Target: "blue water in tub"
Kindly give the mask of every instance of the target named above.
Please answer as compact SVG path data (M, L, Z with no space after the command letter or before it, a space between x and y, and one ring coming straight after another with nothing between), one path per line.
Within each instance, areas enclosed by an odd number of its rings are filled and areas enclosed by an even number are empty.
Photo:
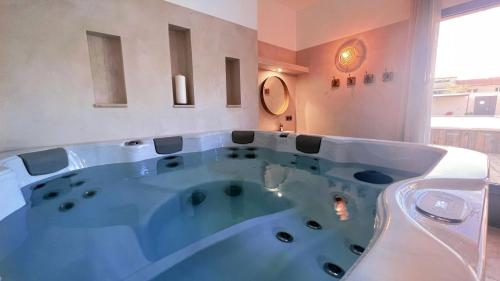
M415 176L409 173L355 164L341 164L316 158L252 147L214 149L209 151L170 156L131 163L107 165L83 169L48 179L22 188L29 204L0 222L0 276L2 281L87 280L196 280L200 281L259 280L336 280L352 266L373 236L377 197L387 185L366 183L355 179L352 174L366 170L376 170L390 176L396 181Z

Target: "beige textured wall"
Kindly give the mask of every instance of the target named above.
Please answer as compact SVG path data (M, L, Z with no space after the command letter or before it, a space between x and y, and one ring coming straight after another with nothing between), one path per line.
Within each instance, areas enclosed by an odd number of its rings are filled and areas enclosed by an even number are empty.
M257 0L181 0L164 0L166 1L188 8L210 15L235 23L254 29L257 29Z
M408 21L400 22L303 50L298 52L297 59L298 64L308 66L310 70L309 74L299 76L296 87L297 97L297 128L299 132L394 140L401 140L404 120L408 73L407 67L408 56L407 52L408 28ZM353 37L363 40L367 48L367 58L361 67L350 75L357 77L357 86L350 88L346 88L346 79L348 75L337 70L335 66L335 56L337 51L342 44ZM366 71L375 74L375 84L363 85L363 77ZM386 83L382 82L382 74L385 69L394 72L394 81ZM341 79L341 87L337 89L331 89L331 80L333 76Z
M0 4L0 80L0 151L31 147L86 142L211 130L242 128L256 128L258 123L257 66L257 31L159 0L70 0L48 1L24 0L2 0ZM121 36L128 108L93 108L94 98L86 34L87 30ZM196 108L172 108L173 100L169 50L168 23L191 28ZM241 68L242 108L226 108L225 56L240 58Z

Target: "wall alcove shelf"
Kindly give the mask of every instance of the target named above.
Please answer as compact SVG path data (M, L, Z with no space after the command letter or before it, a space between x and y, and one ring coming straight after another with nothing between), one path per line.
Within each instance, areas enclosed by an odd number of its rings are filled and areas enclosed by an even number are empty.
M173 107L176 108L195 108L195 105L193 104L174 104Z
M226 57L225 61L226 71L226 83L227 107L241 107L241 93L240 70L240 59L234 58Z
M94 107L98 108L115 107L113 108L127 107L127 101L125 83L123 62L121 40L119 36L90 31L86 31L90 60L90 64L93 83L95 102Z
M275 60L261 57L259 57L259 69L264 70L274 71L283 73L296 76L297 75L309 73L309 68L304 66L288 63Z
M194 95L193 74L192 52L191 43L191 34L190 29L170 24L169 25L169 35L170 53L173 91L174 99L174 107L194 107L195 101ZM186 86L187 104L179 104L175 99L176 94L175 79L176 74L185 76L186 82Z

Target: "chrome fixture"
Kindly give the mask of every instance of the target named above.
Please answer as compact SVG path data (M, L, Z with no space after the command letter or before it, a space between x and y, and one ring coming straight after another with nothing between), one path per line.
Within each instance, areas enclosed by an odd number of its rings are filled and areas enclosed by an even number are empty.
M366 72L364 76L364 84L371 84L375 82L375 78L374 74Z
M394 73L392 72L388 72L386 68L382 76L383 83L384 82L389 82L393 80Z
M352 76L350 76L350 73L347 78L347 83L346 83L348 87L352 87L356 85L356 77Z

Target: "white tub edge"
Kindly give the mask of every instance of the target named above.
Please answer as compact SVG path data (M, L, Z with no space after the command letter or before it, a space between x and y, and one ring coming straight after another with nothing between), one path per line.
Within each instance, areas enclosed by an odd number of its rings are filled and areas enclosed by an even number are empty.
M422 176L403 182L396 183L387 188L383 194L383 206L378 206L380 214L385 214L367 253L360 258L347 274L344 280L401 280L401 274L409 271L407 260L391 257L387 251L389 246L395 246L409 239L415 243L433 244L436 248L428 247L421 249L427 258L432 254L451 262L445 270L440 266L433 267L432 263L425 263L428 276L442 276L443 280L480 280L484 271L481 266L472 269L468 268L461 258L444 244L408 216L408 212L399 203L402 192L411 184L424 181L433 181L444 178L457 182L485 184L487 175L487 158L483 154L465 149L429 146L397 142L360 139L341 137L325 136L319 153L313 156L339 162L352 162L379 166L422 174ZM94 166L114 163L133 162L161 156L155 152L153 139L142 139L143 144L131 147L124 146L124 141L118 141L64 146L69 156L69 166L55 173L33 177L28 174L20 158L15 155L23 152L41 150L37 149L9 152L0 154L0 180L2 184L0 200L0 220L12 213L26 204L20 188L37 181L73 170ZM202 151L225 146L236 146L231 142L231 131L205 133L184 135L184 148L180 153ZM280 138L277 132L257 132L253 145L267 147L275 150L302 154L295 149L295 134L291 134L286 138ZM409 246L406 253L403 246L400 253L402 257L423 258L411 254ZM404 280L421 280L422 276L413 274L405 275ZM442 273L450 270L461 273L450 279L445 279L447 275ZM392 261L391 274L386 275L387 269L377 268ZM403 237L409 233L401 233L403 229L410 230L410 237ZM484 247L484 240L478 242L478 248ZM474 188L464 185L464 191ZM484 256L477 258L484 261ZM393 227L397 223L397 230ZM384 263L379 262L382 257Z

